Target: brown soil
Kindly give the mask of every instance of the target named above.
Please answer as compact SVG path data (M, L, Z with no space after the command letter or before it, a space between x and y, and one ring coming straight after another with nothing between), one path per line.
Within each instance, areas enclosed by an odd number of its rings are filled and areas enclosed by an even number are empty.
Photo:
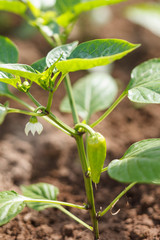
M75 141L43 121L44 130L41 136L33 136L26 137L23 130L28 119L24 116L16 115L9 115L0 129L0 191L13 189L20 193L19 185L24 184L28 184L40 182L46 182L54 185L58 187L60 191L59 200L81 204L86 201L81 170L76 148ZM160 240L160 190L159 186L151 185L137 185L126 194L116 205L112 211L106 214L100 221L100 230L101 240ZM107 162L113 159L121 157L126 149L134 142L147 138L160 137L160 118L158 105L148 105L142 108L132 104L126 99L119 106L105 121L95 129L101 132L106 137L108 149ZM9 223L0 228L0 240L72 240L76 239L91 240L92 236L90 232L56 209L49 209L39 212L26 208L23 212L16 217ZM119 79L120 90L123 90L129 80L131 69L138 64L143 61L160 55L160 42L158 38L147 31L130 23L123 18L119 18L121 10L114 6L113 10L116 15L109 24L96 31L96 35L89 36L86 38L93 38L98 37L107 38L111 37L124 39L142 44L141 48L115 64L113 75ZM44 40L36 36L32 41L22 41L11 37L20 49L20 62L30 64L35 60L45 55L49 49ZM97 211L102 207L103 208L108 204L123 190L125 186L110 179L104 172L100 183L95 191ZM53 107L53 112L67 123L72 125L70 114L65 114L59 113L58 106L64 95L64 89L62 85L55 97ZM74 209L70 209L70 211L88 223L90 223L89 217L86 212ZM46 96L40 90L35 87L33 93L44 105L46 101ZM73 81L85 73L72 74ZM92 122L101 114L99 113L93 116ZM77 38L75 30L71 38ZM113 215L119 208L120 212L116 215ZM17 106L12 101L10 106ZM22 94L18 93L21 98Z

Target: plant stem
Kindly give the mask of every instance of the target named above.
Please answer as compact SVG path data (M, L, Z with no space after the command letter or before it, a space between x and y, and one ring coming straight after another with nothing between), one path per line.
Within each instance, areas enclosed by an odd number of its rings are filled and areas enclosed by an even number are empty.
M69 74L67 74L64 80L66 89L68 95L69 101L71 107L72 113L74 124L75 124L79 123L79 119L78 114L76 108L76 106L72 90L72 88L70 79ZM62 42L59 35L58 34L55 36L55 40L57 44L57 46L63 45L62 44Z
M24 106L30 110L34 109L31 107L33 106L31 106L19 98L14 95L10 94L7 94L4 96L8 97L17 102Z
M104 167L106 168L103 168L101 172L104 173L102 172L108 171L108 167Z
M126 192L130 190L136 183L135 181L134 183L132 183L123 190L110 204L111 205L107 206L107 208L103 211L98 213L98 217L101 217L109 211L107 210L110 210L114 205L122 196L126 194Z
M90 125L91 128L92 126L92 128L96 126L97 125L107 117L115 108L126 96L128 92L126 91L124 91L119 97L111 106L100 118Z
M31 100L37 107L41 106L41 105L33 96L30 92L25 93L27 94L27 95Z
M61 206L56 206L56 208L63 212L70 217L85 227L91 231L93 231L93 228L87 224L77 217L63 207Z
M81 162L85 187L87 198L88 203L89 207L89 211L93 227L94 234L95 238L95 240L98 240L99 238L98 221L96 215L93 190L91 178L87 175L88 171L87 159L86 158L85 151L84 147L83 140L82 136L77 136L76 138L78 149L78 151Z
M50 119L57 124L62 128L71 134L71 136L76 136L78 133L73 129L59 119L54 115L53 116L53 112L52 114L51 112L47 115L49 119Z
M91 135L95 133L95 132L89 125L81 123L79 123L75 125L75 130L79 131L79 129L82 129L83 132L83 128L84 129L91 134Z
M53 96L54 92L52 91L50 91L49 94L48 101L46 109L46 113L47 111L49 113L51 108Z
M84 206L74 204L66 202L58 201L51 200L45 199L37 199L27 198L23 201L28 202L37 202L49 204L49 203L52 204L61 205L75 208L80 209L86 210L86 207Z
M7 113L18 113L27 115L32 116L44 116L44 114L42 113L30 112L23 110L12 108L7 108Z
M69 75L68 73L65 78L65 85L69 100L72 112L73 119L74 123L75 124L79 123L79 120L78 113L77 113L75 101L73 95L72 88Z

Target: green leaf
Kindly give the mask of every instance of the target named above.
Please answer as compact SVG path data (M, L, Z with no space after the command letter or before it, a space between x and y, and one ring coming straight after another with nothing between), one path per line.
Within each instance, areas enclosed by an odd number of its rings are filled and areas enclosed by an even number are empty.
M56 200L59 192L58 188L50 184L44 183L37 183L39 184L34 184L27 186L21 186L21 189L24 195L24 196L29 197L35 199L41 199ZM49 203L42 203L36 202L34 203L27 203L27 204L29 207L34 209L38 211L42 210L46 208L50 208L55 206L54 205Z
M160 4L158 3L140 3L142 4L135 5L127 8L126 11L126 15L129 20L146 28L152 32L153 33L160 37Z
M160 103L160 59L152 59L150 60L145 62L136 67L132 72L130 82L126 90L128 91L128 97L131 101L135 102L144 103Z
M5 192L0 192L0 226L8 222L22 211L25 206L24 200L23 196L18 195L16 192L12 191L3 191Z
M25 13L27 9L27 6L23 3L17 0L0 0L0 10L7 11L23 16Z
M10 39L6 37L0 36L0 63L16 63L18 60L18 51L16 47ZM12 79L14 77L11 74L0 72L0 96L8 96L13 95L8 89L8 87L6 83L8 83L15 87L16 83L16 81ZM11 79L9 79L10 77Z
M18 51L16 47L10 39L6 37L0 36L0 63L16 63L18 60ZM0 5L1 7L1 2Z
M64 73L77 71L79 70L83 70L95 67L109 64L116 60L120 59L124 56L126 55L141 45L136 44L132 44L126 41L117 39L97 39L99 40L94 40L82 43L75 48L70 55L67 60L61 61L56 64L56 66L58 70Z
M70 55L73 50L77 47L78 43L76 40L75 42L74 42L60 46L55 48L48 53L46 59L47 66L49 67L54 64L57 60L62 61L67 59Z
M72 0L58 0L57 2L56 0L55 8L59 15L60 15L57 19L58 24L59 24L64 27L66 27L73 21L83 12L88 11L95 8L102 6L105 6L118 3L120 2L127 1L125 0L86 0L76 0L78 1Z
M45 71L47 67L46 61L46 57L45 57L43 58L42 58L32 64L31 67L35 70L36 70L41 73Z
M0 126L2 124L7 114L7 110L6 106L5 106L1 104L0 105Z
M14 76L10 77L10 79L4 78L1 77L0 81L5 82L12 85L18 89L23 88L22 84L21 83L21 79L18 77L22 77L31 81L31 82L33 81L42 87L44 87L42 83L43 83L43 80L41 80L42 75L37 73L32 67L24 64L0 64L0 70L6 73L9 73L15 75L15 79Z
M92 114L98 111L103 110L107 108L111 105L115 98L118 90L117 85L114 79L109 75L105 73L92 73L80 79L74 84L73 89L73 93L75 100L76 105L79 116L88 121ZM60 106L61 111L66 112L71 112L71 110L68 97L65 97L62 102Z
M8 88L8 85L2 82L0 82L0 96L6 96L11 94L11 93ZM0 79L1 81L1 76L2 72L0 72Z
M14 78L14 77L13 75L1 72L0 73L0 82L1 82L3 82L4 85L5 83L8 84L12 85L13 87L18 88L19 85L20 87L21 83L21 82L20 78ZM8 90L5 94L5 95L8 94ZM5 89L7 89L7 85L6 87ZM2 85L3 89L4 90L4 88ZM2 84L3 83L1 83L0 84L0 85Z
M160 182L160 139L147 139L133 144L126 152L123 157L119 160L114 160L109 164L108 171L110 177L118 181L128 183L134 182L143 183L149 183Z

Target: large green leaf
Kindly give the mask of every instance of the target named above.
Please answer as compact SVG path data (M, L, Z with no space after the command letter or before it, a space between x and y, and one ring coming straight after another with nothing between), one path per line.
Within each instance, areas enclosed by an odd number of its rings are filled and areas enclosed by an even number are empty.
M34 184L27 186L21 186L21 189L24 195L24 196L29 197L35 199L41 199L56 200L59 192L58 188L50 184L44 183L37 183L39 184ZM50 203L44 203L37 202L33 203L27 203L27 204L29 207L34 209L38 211L42 210L46 208L54 207L54 205Z
M152 32L153 33L160 37L160 4L158 3L153 3L149 2L151 3L142 3L137 5L133 5L133 6L127 8L126 13L127 18L133 22L142 26L146 28Z
M58 0L57 2L56 0L55 8L59 15L61 15L57 18L57 22L64 27L67 27L69 24L70 23L75 20L78 16L80 14L83 12L88 11L97 7L111 5L111 4L115 4L120 2L127 1L125 0L86 0Z
M46 57L45 57L43 58L42 58L32 64L31 67L41 73L45 71L47 67L46 61Z
M55 48L48 53L46 59L47 66L49 67L57 61L57 60L62 61L67 59L70 55L73 50L77 47L78 43L76 40L75 42L74 42L60 46Z
M7 11L23 16L24 15L27 8L27 7L24 3L17 0L0 0L0 10Z
M145 62L136 67L132 72L130 82L127 88L128 93L128 97L131 101L135 102L144 103L160 103L160 59L152 59L150 60Z
M75 100L78 113L83 119L88 120L92 114L98 111L103 110L109 107L114 100L116 96L118 90L117 85L114 79L109 75L105 73L92 73L79 80L74 84L73 89L73 93ZM69 101L68 97L65 97L62 102L60 107L61 111L66 112L71 112Z
M0 36L0 63L16 63L18 60L18 51L16 47L10 39L6 37ZM1 2L0 5L1 7Z
M132 182L147 183L160 182L160 139L146 139L148 140L143 140L132 145L131 146L120 160L114 160L109 164L108 171L110 177L118 181L123 182L129 183Z
M0 82L0 96L5 96L9 94L11 94L11 93L8 88L8 85L2 82ZM0 71L0 77L2 73Z
M18 60L18 51L16 47L12 41L6 37L0 36L0 63L16 63ZM15 87L17 82L13 79L12 80L13 76L11 74L7 73L0 72L0 96L8 96L13 95L8 89L8 87L6 83L8 83Z
M24 197L17 194L16 192L12 191L3 191L5 192L0 192L0 226L8 222L9 221L22 211L25 206L24 199Z
M99 39L97 40L93 40L86 42L82 43L75 48L71 53L67 60L61 61L56 64L56 66L58 70L64 72L62 73L72 72L80 70L83 70L95 67L109 64L114 61L120 59L124 56L126 55L141 45L136 44L132 44L126 41L117 39Z

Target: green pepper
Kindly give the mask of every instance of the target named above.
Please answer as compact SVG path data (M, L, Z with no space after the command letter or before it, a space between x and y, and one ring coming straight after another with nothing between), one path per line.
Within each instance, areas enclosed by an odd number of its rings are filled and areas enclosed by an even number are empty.
M90 164L91 178L94 183L99 183L101 173L104 163L106 156L106 149L107 149L106 145L106 141L105 139L100 133L96 132L88 136L87 143L87 151L89 163Z

